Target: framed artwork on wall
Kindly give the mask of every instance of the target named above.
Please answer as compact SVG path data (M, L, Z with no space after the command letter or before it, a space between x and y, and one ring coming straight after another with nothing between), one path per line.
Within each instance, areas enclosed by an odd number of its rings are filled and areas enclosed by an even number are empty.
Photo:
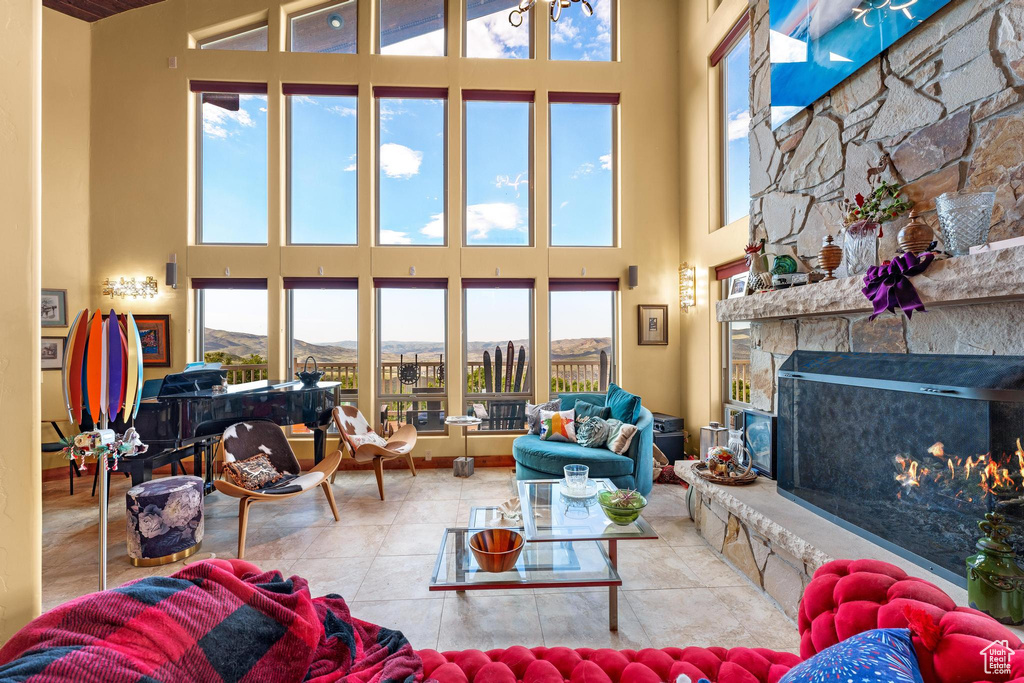
M50 337L41 337L41 370L61 370L63 366L65 346L65 338L57 336Z
M67 291L63 289L41 289L41 325L44 327L67 327L67 314L66 303Z
M668 305L638 305L638 345L668 345Z
M743 415L744 443L752 459L754 469L760 474L774 480L776 476L777 450L776 443L776 416L770 413L749 409L745 409Z
M169 367L171 363L171 356L169 326L169 315L135 315L134 319L139 329L142 347L143 367Z

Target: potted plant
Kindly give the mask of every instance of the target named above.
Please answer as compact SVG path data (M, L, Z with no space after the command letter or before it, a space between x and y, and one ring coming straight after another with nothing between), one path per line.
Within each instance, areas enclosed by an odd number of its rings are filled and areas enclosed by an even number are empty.
M843 247L843 261L847 269L847 275L856 275L866 273L871 266L877 265L877 256L878 239L883 236L883 224L895 220L911 208L912 203L901 195L902 188L899 184L880 181L878 185L874 186L867 197L858 192L853 201L844 198L842 205L844 217L843 221L846 234Z
M624 526L633 522L639 517L640 513L647 504L646 498L637 491L630 489L619 489L612 491L601 491L598 495L598 502L608 519L617 525Z

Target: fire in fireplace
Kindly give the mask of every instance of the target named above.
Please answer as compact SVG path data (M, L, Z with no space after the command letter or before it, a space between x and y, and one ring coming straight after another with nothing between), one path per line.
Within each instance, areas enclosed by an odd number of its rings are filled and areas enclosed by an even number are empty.
M1024 435L1024 358L939 355L857 354L796 351L779 371L779 490L783 495L959 584L965 586L966 562L979 535L977 523L988 511L1000 511L1015 531L1008 541L1024 556L1024 452L1020 440Z

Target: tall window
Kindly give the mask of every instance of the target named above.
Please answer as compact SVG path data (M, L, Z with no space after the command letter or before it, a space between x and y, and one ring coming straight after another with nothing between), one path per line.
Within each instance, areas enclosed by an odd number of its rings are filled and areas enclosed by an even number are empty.
M447 281L443 279L409 278L384 279L376 278L375 283L377 294L378 353L378 402L382 419L393 425L414 424L419 432L444 432L447 403Z
M357 0L344 0L302 12L289 17L289 50L293 52L307 52L345 54L356 54L358 25L357 16Z
M357 240L357 94L355 86L298 86L286 84L283 89L286 95L289 120L288 208L289 212L289 241L293 244L355 244Z
M446 89L375 87L379 147L377 159L378 171L377 197L378 245L442 245L446 243L446 127L447 93Z
M749 322L725 322L723 326L723 396L727 406L731 404L746 405L750 403L750 393L751 381L750 368L751 346ZM746 274L730 274L726 272L721 275L722 299L742 294L746 281Z
M266 280L241 278L192 278L192 285L196 292L198 357L210 363L221 363L227 370L228 383L234 384L267 379L268 334L268 301Z
M465 57L474 58L529 59L532 55L530 20L530 12L521 14L522 24L517 27L510 24L510 12L519 6L519 0L466 0Z
M748 215L750 203L749 174L749 149L750 103L749 97L750 35L747 22L744 18L711 58L714 66L716 56L721 79L722 181L723 185L722 200L723 224L727 225Z
M445 8L446 0L378 0L380 28L379 43L381 54L389 55L444 56L446 52Z
M268 28L265 24L257 27L251 27L210 38L199 42L198 47L204 50L264 51L268 50Z
M323 380L340 382L342 399L354 402L358 386L358 282L355 278L285 278L284 285L288 292L289 376L302 369L308 356L314 356L319 370L327 372Z
M593 16L587 17L583 3L574 3L568 8L562 9L557 22L551 22L546 15L544 23L549 25L550 56L552 60L593 61L609 61L615 58L613 52L615 29L614 24L615 0L589 0L593 10ZM546 13L556 4L544 3L537 6Z
M531 191L532 107L533 93L502 93L494 91L463 91L465 114L465 211L464 215L465 245L528 245L532 243Z
M615 172L616 164L614 124L619 95L560 93L549 93L550 108L551 244L555 246L615 246L614 218Z
M552 394L567 392L605 392L609 383L616 379L615 356L616 307L618 284L617 280L582 279L578 280L553 280L549 282L550 296L550 381Z
M265 84L193 82L191 86L197 97L197 132L198 186L197 215L198 243L266 244L268 232L267 203L267 92Z
M463 281L464 295L464 339L466 390L466 414L482 419L480 431L513 431L525 429L525 402L533 400L532 367L532 306L533 280L467 280Z

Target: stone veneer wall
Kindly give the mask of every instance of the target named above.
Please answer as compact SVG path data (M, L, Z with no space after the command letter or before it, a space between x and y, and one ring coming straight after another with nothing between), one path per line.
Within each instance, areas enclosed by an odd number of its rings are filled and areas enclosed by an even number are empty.
M937 230L933 198L947 191L996 187L997 197L990 239L994 241L1024 234L1024 0L955 0L803 112L773 132L770 127L770 85L768 0L753 0L751 161L751 240L767 239L769 253L793 253L814 267L825 234L836 235L841 225L841 199L869 191L865 173L888 151L895 167L882 177L902 183L925 219ZM913 320L884 316L870 323L866 316L814 318L752 324L751 401L759 409L773 411L777 366L795 349L866 352L1024 354L1024 302L944 308L914 316ZM885 226L879 249L881 259L897 254L896 237L906 218Z

